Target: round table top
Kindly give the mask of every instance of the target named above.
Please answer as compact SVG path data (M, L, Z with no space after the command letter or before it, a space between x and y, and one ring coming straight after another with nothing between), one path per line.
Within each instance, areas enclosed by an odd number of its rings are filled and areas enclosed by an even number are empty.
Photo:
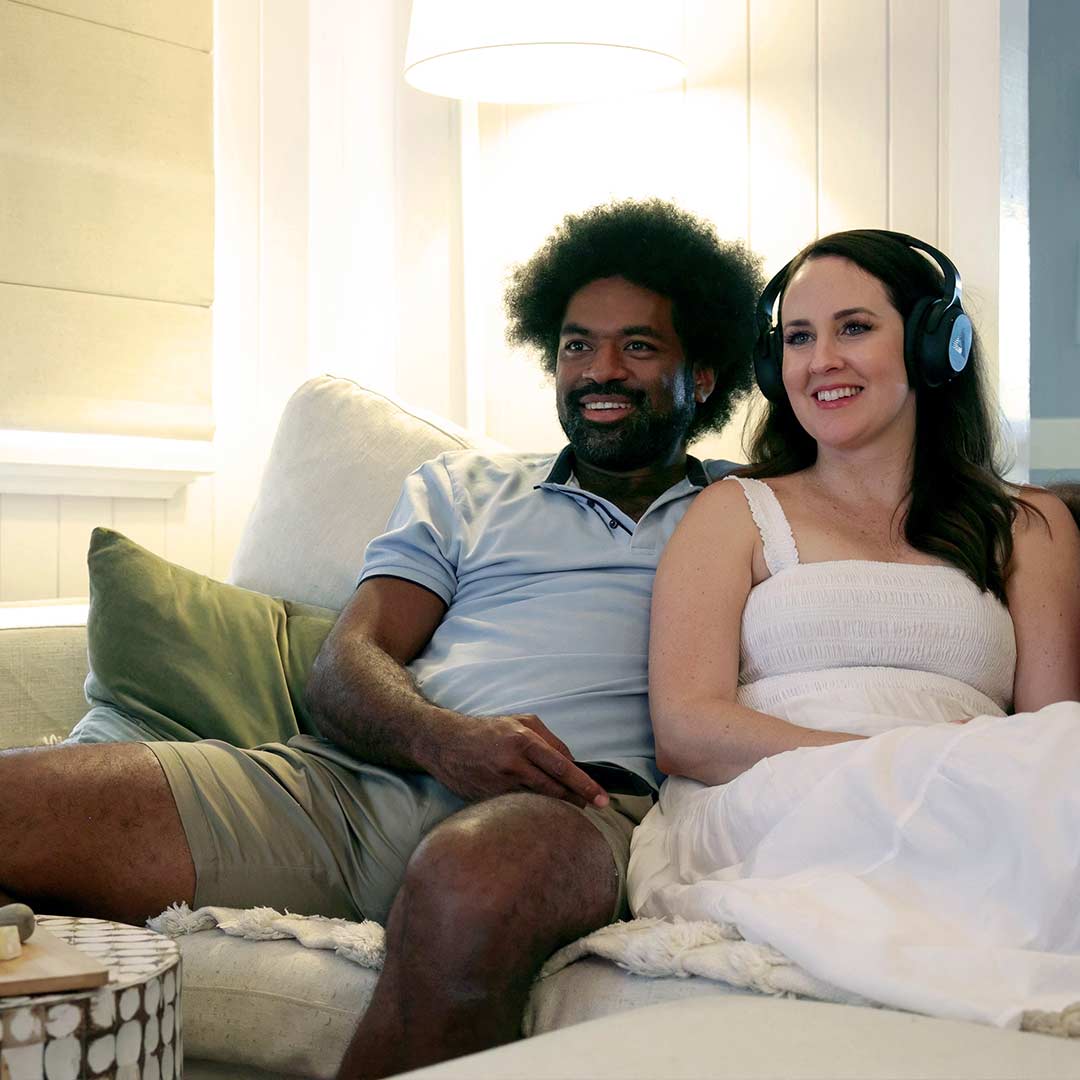
M94 918L38 915L37 922L46 930L61 940L101 960L109 969L109 980L104 986L113 991L144 983L175 968L179 957L179 950L175 941L145 928ZM94 995L102 989L102 987L20 996L0 997L0 1008L6 1009L30 1003L41 1005Z

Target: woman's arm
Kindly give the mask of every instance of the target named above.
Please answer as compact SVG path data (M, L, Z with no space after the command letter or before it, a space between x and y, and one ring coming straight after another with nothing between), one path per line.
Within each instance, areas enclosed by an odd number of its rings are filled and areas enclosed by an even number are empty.
M739 484L731 482L715 484L698 496L668 544L659 565L653 596L649 663L650 703L659 769L713 784L728 782L762 758L801 746L825 745L857 738L853 735L807 729L736 704L742 612L753 581L758 534Z
M1014 527L1014 549L1006 585L1006 595L1015 630L1017 647L1017 666L1014 681L1014 712L1032 711L1061 700L1080 700L1080 532L1067 507L1054 495L1038 489L1022 489L1021 496L1044 514L1046 521L1020 508Z

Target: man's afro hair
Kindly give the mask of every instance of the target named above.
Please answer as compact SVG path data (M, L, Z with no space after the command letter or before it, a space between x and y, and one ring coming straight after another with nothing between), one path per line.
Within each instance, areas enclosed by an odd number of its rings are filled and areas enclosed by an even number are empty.
M738 400L752 387L751 352L756 333L755 308L763 283L759 259L740 242L721 241L712 225L661 199L615 201L580 213L568 215L533 258L513 270L506 296L509 343L533 347L540 353L545 371L554 375L563 316L572 295L594 280L617 276L672 299L673 321L688 361L716 372L716 388L707 401L698 407L689 437L724 428Z

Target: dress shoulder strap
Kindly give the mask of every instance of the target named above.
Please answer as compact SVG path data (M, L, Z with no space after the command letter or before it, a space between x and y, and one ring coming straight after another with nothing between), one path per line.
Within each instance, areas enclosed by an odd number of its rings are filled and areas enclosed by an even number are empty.
M741 477L728 477L739 483L747 500L752 516L762 538L764 558L770 573L774 575L787 568L799 564L799 556L789 523L779 501L771 488L763 481Z

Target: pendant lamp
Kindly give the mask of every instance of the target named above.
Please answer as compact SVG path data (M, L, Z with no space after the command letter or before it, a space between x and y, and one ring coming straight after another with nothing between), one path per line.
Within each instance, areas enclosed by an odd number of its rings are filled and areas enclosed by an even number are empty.
M682 3L660 0L413 0L405 67L405 80L417 89L441 96L487 102L538 104L599 100L676 85L684 77Z

